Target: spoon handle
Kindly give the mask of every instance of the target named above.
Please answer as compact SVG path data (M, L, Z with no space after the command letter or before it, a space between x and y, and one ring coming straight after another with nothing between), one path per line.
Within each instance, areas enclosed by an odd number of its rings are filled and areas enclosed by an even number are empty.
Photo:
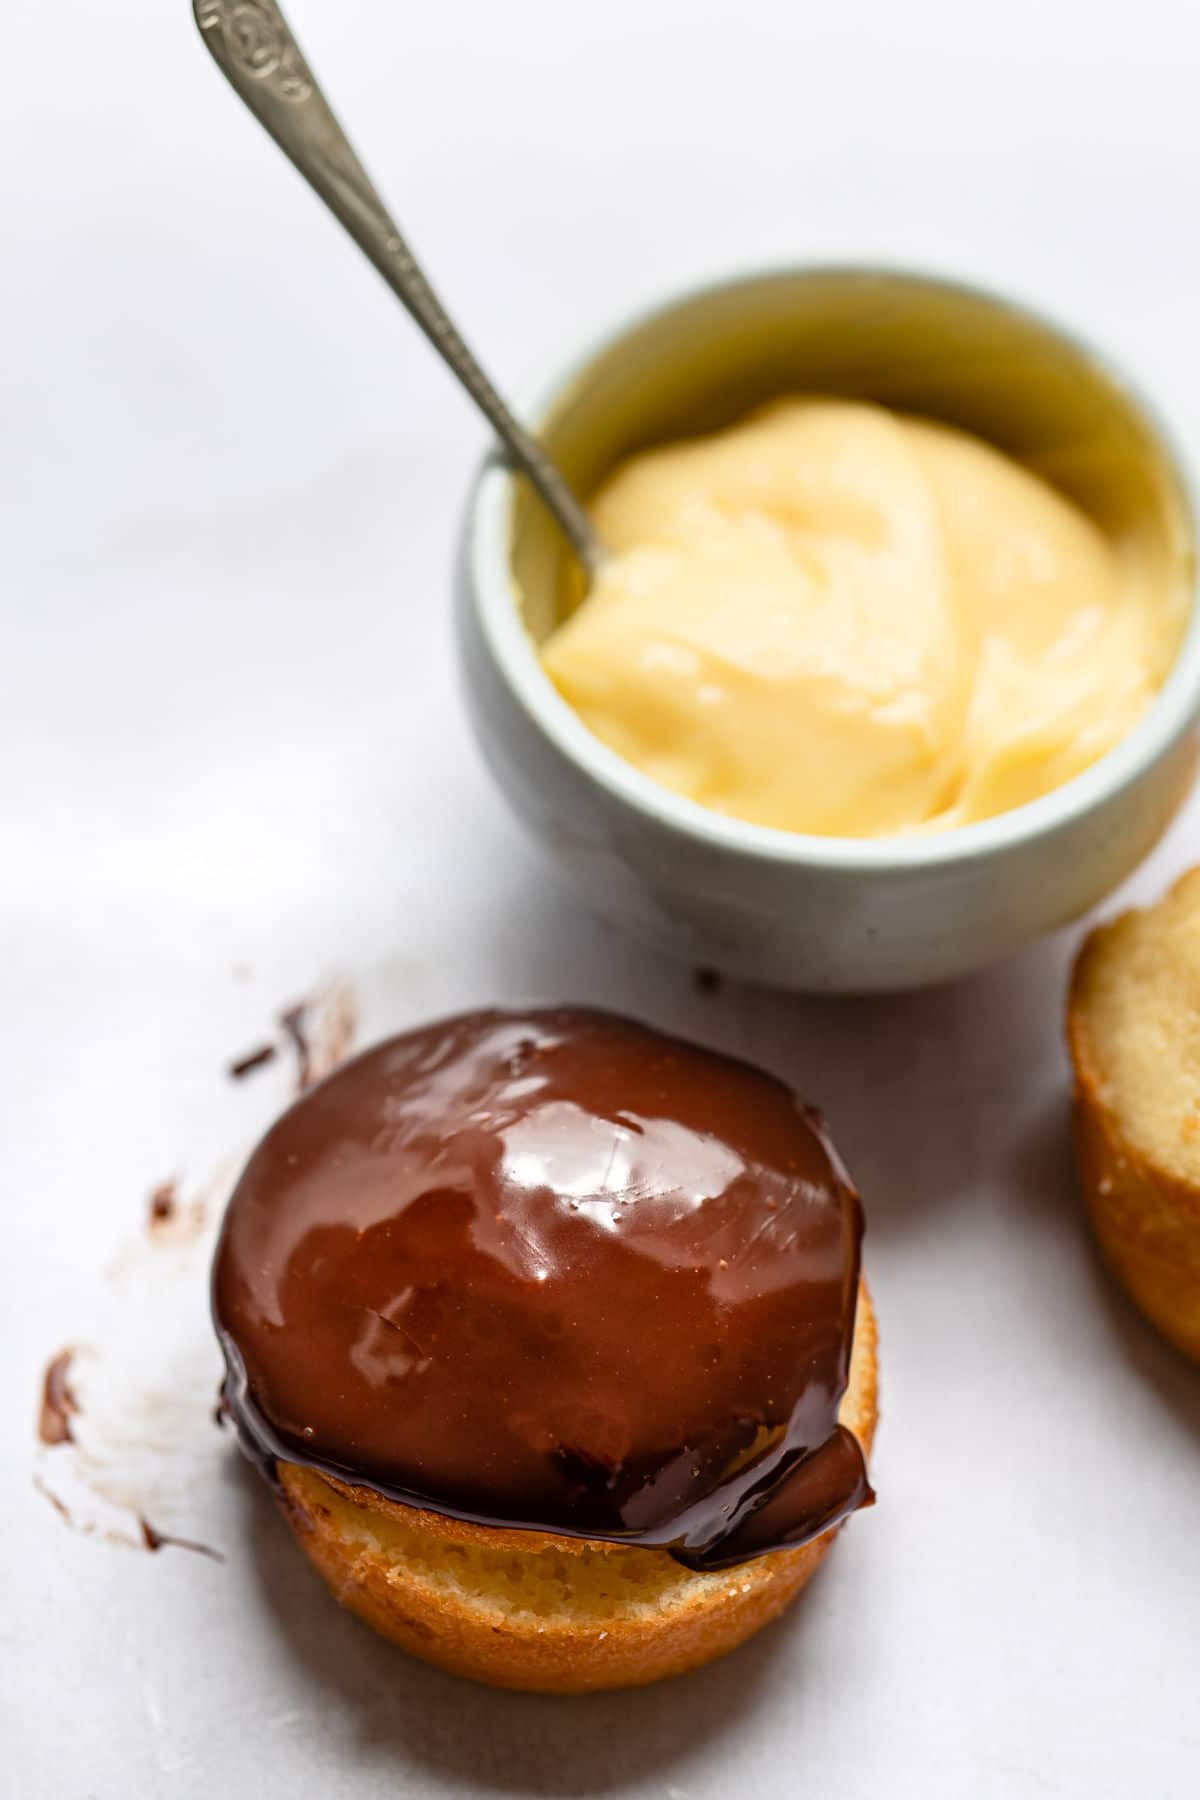
M481 409L555 517L591 575L600 561L600 548L586 513L541 444L514 417L453 325L388 212L332 112L274 0L193 0L194 18L215 61L244 103L334 214L383 277Z

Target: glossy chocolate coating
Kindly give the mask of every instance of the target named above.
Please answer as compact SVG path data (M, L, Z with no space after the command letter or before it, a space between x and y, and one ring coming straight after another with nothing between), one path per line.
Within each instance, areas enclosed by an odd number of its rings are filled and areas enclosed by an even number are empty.
M713 1568L815 1536L871 1498L859 1443L835 1419L847 1378L857 1291L861 1214L857 1197L817 1121L778 1080L756 1069L601 1011L565 1008L464 1014L393 1039L346 1065L286 1112L253 1154L228 1207L214 1268L213 1309L227 1364L226 1401L247 1446L262 1460L300 1461L412 1503L479 1522L666 1547L691 1566Z

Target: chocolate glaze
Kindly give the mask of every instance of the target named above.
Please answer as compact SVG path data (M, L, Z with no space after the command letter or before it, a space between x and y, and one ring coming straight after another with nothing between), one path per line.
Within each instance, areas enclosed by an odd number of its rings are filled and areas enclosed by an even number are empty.
M773 1076L603 1012L562 1009L464 1014L392 1040L343 1067L284 1114L251 1157L228 1207L214 1266L213 1310L227 1365L225 1400L245 1445L270 1472L276 1458L307 1464L401 1500L474 1521L667 1548L691 1567L716 1568L814 1537L872 1498L858 1441L835 1420L847 1378L857 1292L861 1213L857 1197L817 1119Z

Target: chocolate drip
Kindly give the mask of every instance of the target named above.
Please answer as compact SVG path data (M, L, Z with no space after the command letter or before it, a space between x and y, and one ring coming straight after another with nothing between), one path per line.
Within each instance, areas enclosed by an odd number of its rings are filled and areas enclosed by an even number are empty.
M342 1068L286 1112L252 1156L229 1205L214 1266L214 1316L227 1363L226 1403L246 1447L269 1469L277 1458L312 1465L405 1502L485 1523L668 1548L691 1567L715 1568L814 1537L872 1498L858 1441L836 1423L847 1378L857 1290L862 1211L818 1120L776 1078L604 1012L563 1009L465 1014L393 1039Z

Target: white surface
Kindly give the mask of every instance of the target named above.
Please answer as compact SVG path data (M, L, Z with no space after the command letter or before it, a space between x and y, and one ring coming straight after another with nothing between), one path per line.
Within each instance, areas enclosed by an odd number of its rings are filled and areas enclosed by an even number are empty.
M2 480L5 868L0 947L4 1031L5 1395L0 1461L0 1693L7 1780L25 1797L604 1795L713 1800L731 1795L1181 1797L1196 1792L1200 1377L1155 1341L1095 1271L1070 1187L1058 1012L1070 935L985 978L922 1000L815 1004L730 989L712 999L564 907L495 797L466 737L449 649L447 546L481 430L387 296L227 94L193 36L186 5L19 5L6 14ZM175 1169L195 1179L254 1132L284 1090L279 1070L235 1088L222 1069L295 993L335 966L355 977L374 1032L455 1004L515 996L602 998L768 1060L824 1104L871 1209L868 1261L882 1319L885 1416L875 1468L880 1497L785 1624L701 1677L638 1694L564 1703L491 1695L410 1664L335 1611L215 1432L203 1497L224 1567L172 1550L153 1557L71 1535L31 1485L33 1396L46 1354L90 1328L111 1251L140 1226L148 1188ZM604 316L705 269L801 253L899 255L1020 289L1105 341L1157 390L1193 455L1200 445L1200 266L1195 243L1197 25L1186 6L1033 4L745 8L611 0L601 7L294 1L294 22L412 235L490 363L517 378ZM1136 885L1148 893L1197 852L1196 806ZM203 1344L200 1282L179 1317Z

